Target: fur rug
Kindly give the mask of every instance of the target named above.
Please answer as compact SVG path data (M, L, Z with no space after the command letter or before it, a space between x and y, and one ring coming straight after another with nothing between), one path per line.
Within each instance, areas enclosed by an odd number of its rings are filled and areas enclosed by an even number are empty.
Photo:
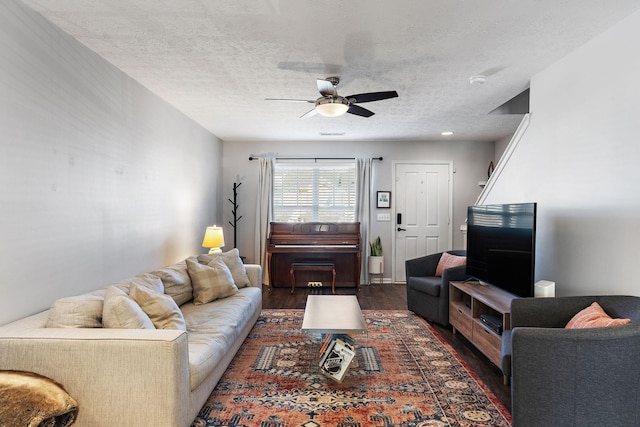
M17 371L0 371L0 426L41 427L66 427L74 423L78 412L78 404L64 389L61 385L48 378L34 373Z

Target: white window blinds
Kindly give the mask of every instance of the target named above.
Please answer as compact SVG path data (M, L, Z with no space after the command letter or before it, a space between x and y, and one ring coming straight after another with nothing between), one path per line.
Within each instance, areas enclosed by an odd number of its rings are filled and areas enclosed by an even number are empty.
M274 174L273 201L274 221L283 222L355 222L356 186L356 179L355 162L351 160L347 162L324 162L320 163L280 162L276 163Z

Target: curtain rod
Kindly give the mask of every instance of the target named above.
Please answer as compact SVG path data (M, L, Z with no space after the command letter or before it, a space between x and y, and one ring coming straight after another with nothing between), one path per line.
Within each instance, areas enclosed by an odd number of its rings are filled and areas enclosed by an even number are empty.
M315 160L313 161L322 160L345 160L356 159L353 157L275 157L276 161L281 159L284 160ZM248 160L252 161L260 158L262 156L250 155ZM374 157L371 159L382 161L384 157L380 156L381 157Z

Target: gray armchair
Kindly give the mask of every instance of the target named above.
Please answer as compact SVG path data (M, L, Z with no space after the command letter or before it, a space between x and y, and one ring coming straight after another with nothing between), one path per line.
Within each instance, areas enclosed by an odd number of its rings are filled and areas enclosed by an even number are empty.
M511 375L513 427L552 426L574 427L605 426L640 426L640 297L628 296L575 296L554 298L526 298L513 300L511 306L511 331L503 332L502 366L504 375ZM575 314L594 302L598 302L609 316L616 318L631 318L632 324L603 328L581 329L565 329L564 327Z
M406 284L407 300L408 309L428 320L447 326L449 322L449 281L466 280L466 266L453 267L444 271L441 277L435 277L436 269L442 255L442 252L425 256L405 261ZM453 255L466 256L466 251L462 250L446 251Z

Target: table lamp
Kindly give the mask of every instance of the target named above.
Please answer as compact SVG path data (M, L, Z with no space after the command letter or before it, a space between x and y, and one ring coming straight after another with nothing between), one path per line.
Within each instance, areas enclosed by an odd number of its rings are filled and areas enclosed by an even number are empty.
M222 252L220 248L225 246L223 230L222 227L217 227L216 225L207 227L203 241L202 247L210 248L209 254L220 253Z

